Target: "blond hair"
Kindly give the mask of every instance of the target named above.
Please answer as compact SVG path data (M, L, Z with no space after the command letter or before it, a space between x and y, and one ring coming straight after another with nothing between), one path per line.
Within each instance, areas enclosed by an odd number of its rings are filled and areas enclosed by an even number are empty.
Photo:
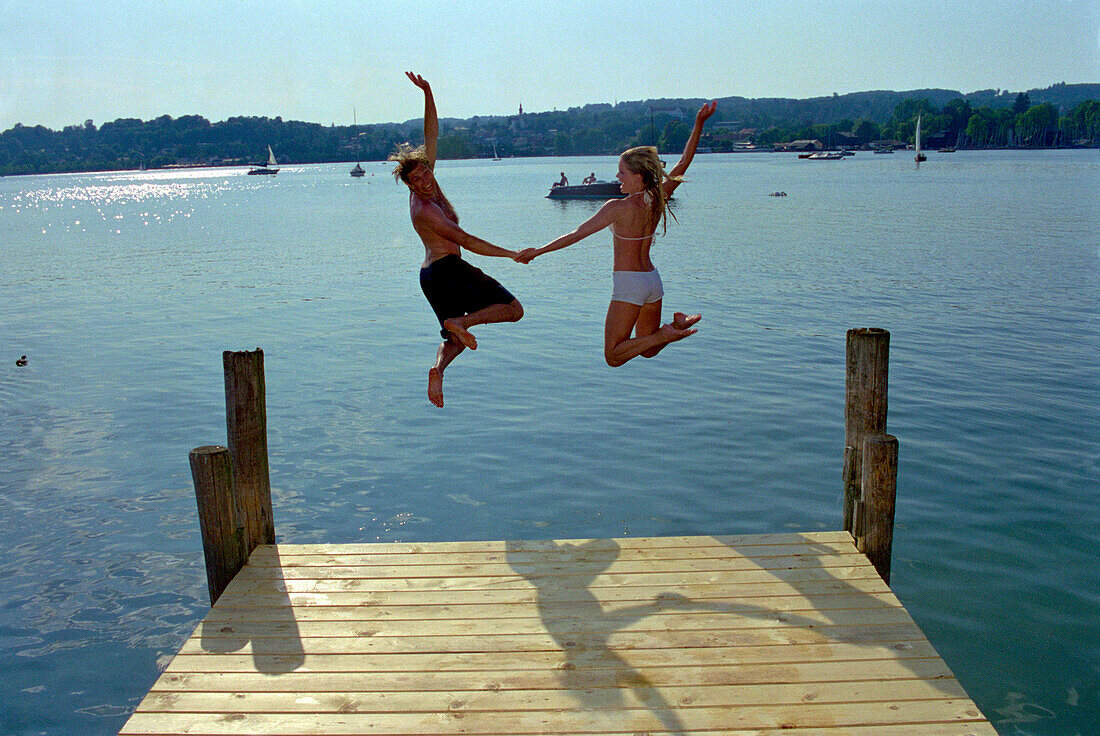
M426 152L425 146L414 147L407 143L398 144L395 152L386 159L396 163L392 173L396 181L409 185L409 176L417 166L422 165L434 171L432 164ZM436 181L436 191L437 195L433 200L457 225L458 215Z
M681 177L671 177L664 171L664 162L660 159L658 149L652 146L639 146L624 151L620 158L630 171L641 176L643 181L643 189L647 196L646 201L651 205L647 224L655 230L658 225L663 226L663 232L667 232L667 218L670 214L675 221L675 215L670 209L663 185L666 180L684 181Z
M396 151L388 157L388 161L397 162L392 173L396 181L408 183L408 176L417 165L422 164L432 169L424 146L414 147L407 143L397 144Z

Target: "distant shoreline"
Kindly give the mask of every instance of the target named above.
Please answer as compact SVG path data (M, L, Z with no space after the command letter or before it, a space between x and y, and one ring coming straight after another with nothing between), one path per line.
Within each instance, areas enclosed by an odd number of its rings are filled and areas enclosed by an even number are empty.
M64 176L78 174L113 174L156 173L179 171L249 169L249 164L215 164L198 163L194 164L179 164L157 168L84 169L38 173L0 174L0 178L47 176ZM957 153L1013 151L1022 151L1038 153L1059 151L1100 149L1097 145L1084 146L1065 145L1039 148L1015 146L972 148L958 148L953 153L943 153L935 149L925 149L925 153L948 156ZM697 155L746 155L777 154L795 157L800 152L771 149L702 152ZM615 154L575 154L569 155L519 156L504 157L500 160L517 159L551 159L610 157ZM343 161L288 162L279 166L285 167L327 165L349 166L356 163L355 158ZM439 159L443 161L493 161L492 156L473 156L464 158ZM357 162L365 165L390 163L384 159L361 160ZM855 149L858 154L874 155L874 151L870 149ZM912 148L894 149L898 154L913 153ZM834 151L842 149L819 149L823 151Z
M748 147L767 150L781 146L801 150L866 149L873 146L898 149L914 143L916 122L920 117L923 149L1054 149L1100 146L1100 84L1060 84L1016 94L996 89L964 94L949 90L875 91L801 100L718 97L719 113L706 127L699 147L725 153ZM338 126L262 117L233 117L215 124L197 114L175 118L165 115L153 120L121 119L97 125L91 120L59 130L18 125L0 134L0 175L94 172L98 171L246 165L267 156L269 147L281 165L385 160L399 144L423 140L421 119L397 123ZM460 119L440 119L439 159L457 159L615 155L636 145L653 145L665 152L682 150L700 99L668 99L588 105L570 110Z

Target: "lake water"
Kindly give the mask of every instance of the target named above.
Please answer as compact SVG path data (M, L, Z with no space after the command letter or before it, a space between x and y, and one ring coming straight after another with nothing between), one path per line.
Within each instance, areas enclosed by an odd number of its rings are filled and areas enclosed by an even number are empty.
M1001 734L1094 734L1100 732L1100 524L1096 523L1100 464L1100 159L1096 151L933 153L918 170L907 153L817 163L779 154L699 155L675 201L677 218L653 252L665 283L665 309L703 312L698 335L613 371L602 363L602 323L610 290L610 243L606 232L526 265L470 255L518 296L527 311L522 323L479 327L480 350L460 356L447 372L445 409L431 407L424 392L439 329L416 283L422 252L408 221L406 191L376 162L361 181L348 177L349 165L286 167L274 178L245 176L243 169L0 178L0 657L0 732L7 734L114 734L209 607L187 454L194 446L225 443L222 350L265 349L274 511L280 542L321 542L560 538L830 530L840 528L845 332L850 327L883 327L891 331L889 430L901 443L892 587ZM506 247L536 246L582 222L598 205L544 199L557 174L614 176L614 157L440 163L438 176L469 231Z

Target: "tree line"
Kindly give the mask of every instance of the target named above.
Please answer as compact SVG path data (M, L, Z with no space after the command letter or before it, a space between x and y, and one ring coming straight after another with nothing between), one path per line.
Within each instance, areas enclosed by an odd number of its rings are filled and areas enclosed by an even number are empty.
M1050 101L1032 105L1028 93L1020 93L1010 107L973 106L968 100L957 98L938 108L926 98L908 98L897 104L888 119L881 124L865 118L857 120L845 119L832 124L780 125L772 127L759 136L755 142L774 145L800 139L818 139L831 146L840 144L862 146L913 144L915 137L916 120L921 117L922 141L926 146L951 146L961 148L1024 148L1087 147L1100 145L1100 101L1084 100L1063 115Z
M719 99L719 115L709 124L702 146L714 151L729 151L750 145L765 148L800 140L817 140L827 147L902 145L912 142L917 116L921 116L922 140L928 147L950 145L962 148L1100 146L1100 85L1061 85L1014 95L995 89L963 95L944 90L927 90L914 93L869 92L803 100L727 98ZM421 121L351 126L336 126L263 117L236 117L213 123L197 114L175 118L165 115L150 121L127 118L96 125L92 120L57 131L18 124L0 134L0 175L112 170L199 165L242 165L265 159L269 144L282 164L384 160L400 142L417 143L422 134ZM615 155L633 145L653 144L665 152L680 151L689 134L694 114L703 100L665 100L588 105L561 111L442 120L439 144L440 158L596 155Z

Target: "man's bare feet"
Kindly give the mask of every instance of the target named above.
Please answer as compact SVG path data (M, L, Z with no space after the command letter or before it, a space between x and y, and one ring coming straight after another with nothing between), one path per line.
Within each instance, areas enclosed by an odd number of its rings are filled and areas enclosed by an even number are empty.
M477 342L474 336L466 330L464 326L454 319L448 319L443 322L443 328L455 336L463 345L472 350L477 350Z
M438 407L443 407L444 403L442 390L443 384L443 374L436 368L434 367L429 370L428 381L428 397L431 402Z
M674 312L674 318L671 324L678 329L687 329L697 323L701 320L701 314L687 315L681 312Z

